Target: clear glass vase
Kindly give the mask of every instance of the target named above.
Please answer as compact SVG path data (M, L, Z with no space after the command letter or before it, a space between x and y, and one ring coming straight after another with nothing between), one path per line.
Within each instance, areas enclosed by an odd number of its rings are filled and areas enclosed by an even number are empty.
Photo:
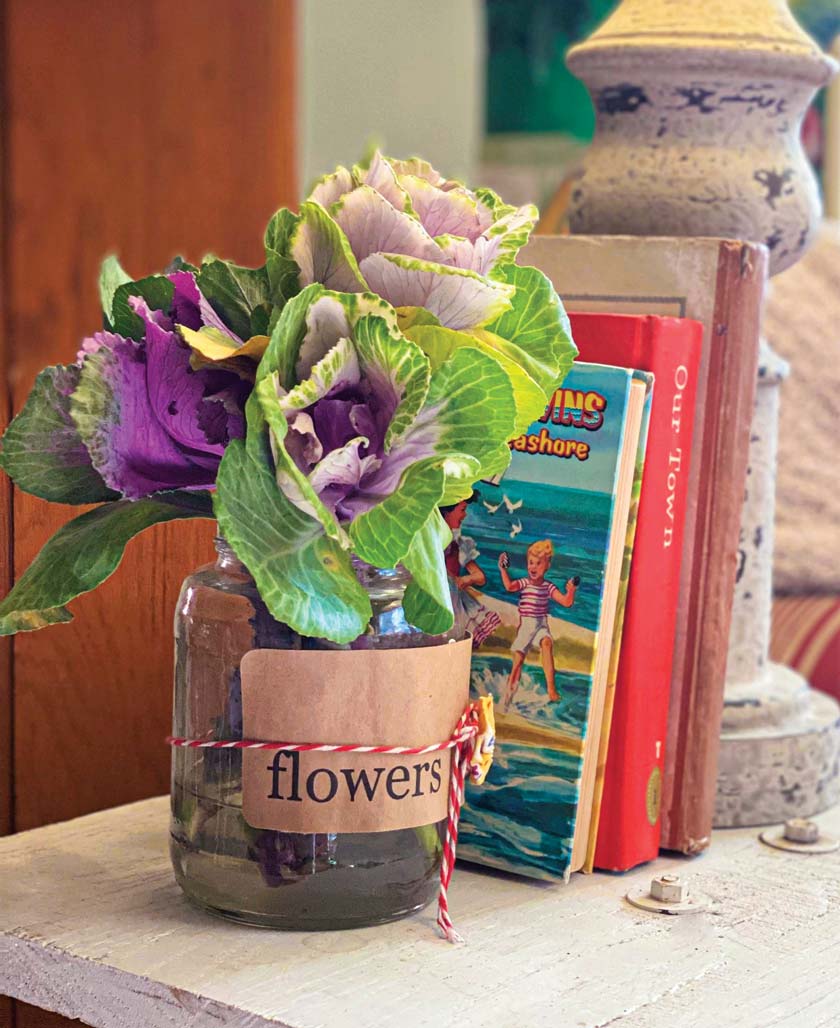
M399 918L424 907L437 893L445 821L412 829L358 834L300 834L253 828L242 817L242 751L174 747L172 758L171 854L177 882L193 902L224 917L261 926L290 929L334 929L376 924ZM357 575L370 596L373 615L365 633L345 648L324 640L304 639L272 618L259 597L252 578L224 541L217 538L217 563L199 569L184 581L175 618L176 657L173 732L174 736L217 740L242 738L240 661L251 649L378 649L436 645L457 637L453 634L430 637L408 624L401 602L410 576L402 569L383 570L357 563Z

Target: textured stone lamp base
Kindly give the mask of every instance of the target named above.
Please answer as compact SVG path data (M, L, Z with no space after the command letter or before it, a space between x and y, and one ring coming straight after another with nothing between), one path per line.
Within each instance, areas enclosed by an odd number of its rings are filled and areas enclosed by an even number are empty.
M728 685L721 742L714 827L752 826L782 822L791 817L810 817L840 801L840 706L833 698L811 689L797 673L779 664L769 663L759 692L753 684L743 687L743 695Z
M596 110L596 131L571 197L570 222L572 233L714 236L764 242L770 252L771 276L800 259L818 222L820 211L817 184L800 142L800 120L814 94L838 69L796 23L785 0L715 0L700 5L680 0L622 0L595 33L568 53L567 65L588 87ZM770 824L819 812L840 799L840 708L833 700L812 691L794 671L768 662L772 580L772 559L780 384L787 366L764 344L760 364L737 562L736 586L729 637L715 826Z

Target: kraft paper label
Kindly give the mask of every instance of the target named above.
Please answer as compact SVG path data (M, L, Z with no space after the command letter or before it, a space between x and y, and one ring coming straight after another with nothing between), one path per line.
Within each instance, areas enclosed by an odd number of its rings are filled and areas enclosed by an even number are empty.
M411 649L332 651L253 650L245 655L241 664L244 738L305 743L420 747L449 739L469 699L471 640ZM243 814L252 827L300 833L374 832L416 827L446 818L452 749L417 756L259 750L244 750L243 755Z

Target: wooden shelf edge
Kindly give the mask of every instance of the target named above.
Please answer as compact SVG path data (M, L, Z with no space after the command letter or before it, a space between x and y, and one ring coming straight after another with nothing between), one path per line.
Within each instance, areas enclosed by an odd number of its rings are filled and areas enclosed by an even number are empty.
M103 963L76 956L41 940L9 933L0 935L0 994L85 1023L93 1028L125 1028L125 1024L142 1025L148 1028L295 1028L286 1022L249 1013L189 991L167 986L150 978L134 975Z

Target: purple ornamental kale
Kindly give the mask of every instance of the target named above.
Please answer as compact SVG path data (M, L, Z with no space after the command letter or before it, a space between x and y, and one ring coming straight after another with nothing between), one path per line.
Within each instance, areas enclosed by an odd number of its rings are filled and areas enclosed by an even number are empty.
M170 311L151 310L141 297L131 297L128 303L145 324L144 339L137 341L109 332L100 332L83 342L78 358L82 368L81 381L72 402L72 414L95 467L108 486L132 500L163 490L214 488L219 463L229 440L245 436L244 405L252 386L233 372L212 367L193 370L190 349L176 331L177 323L196 330L207 325L229 336L239 346L243 342L228 329L202 295L191 272L177 272L169 276L175 288Z

